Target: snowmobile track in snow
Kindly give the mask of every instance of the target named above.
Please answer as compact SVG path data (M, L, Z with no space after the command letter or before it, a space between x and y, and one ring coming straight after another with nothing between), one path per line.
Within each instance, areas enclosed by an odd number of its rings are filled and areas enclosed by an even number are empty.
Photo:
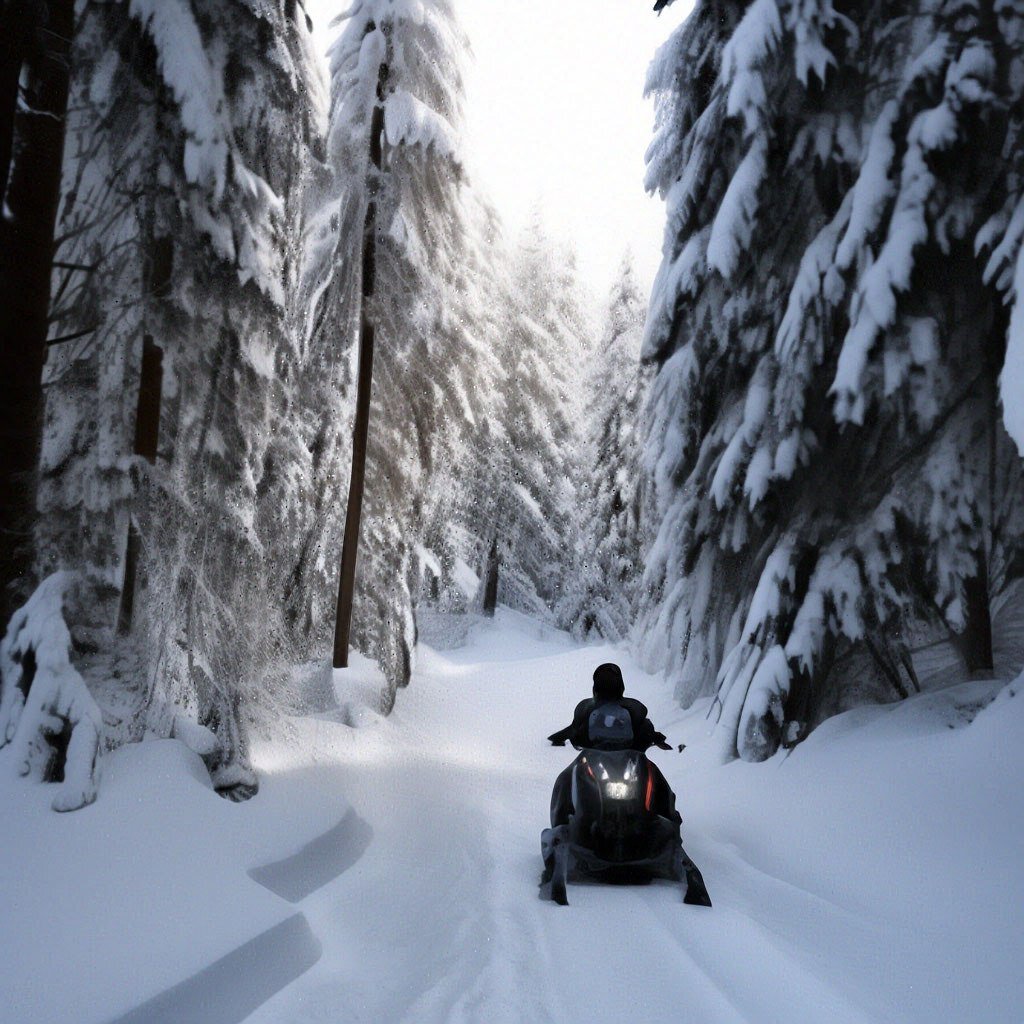
M308 843L293 855L278 861L252 869L248 873L252 879L290 903L297 903L343 874L362 857L373 838L373 828L351 808L337 825Z
M297 913L242 945L186 980L168 989L116 1019L110 1024L239 1024L256 1009L307 971L321 958L321 944L312 932L304 914Z
M704 726L675 710L662 680L645 675L618 650L578 646L504 609L495 623L482 625L460 650L421 649L416 676L389 719L368 718L358 727L322 724L318 749L332 769L322 783L332 799L339 785L355 810L296 853L251 871L249 876L301 907L305 942L324 952L297 964L295 935L260 951L277 965L275 979L256 978L237 953L117 1022L241 1021L243 996L256 1024L620 1024L624 1020L678 1020L712 1024L781 1020L794 1024L1018 1020L1021 988L1014 953L1020 915L998 893L1019 891L1015 858L989 857L988 913L1003 929L990 941L983 928L963 933L965 904L945 911L948 829L930 825L929 813L959 791L960 806L974 808L971 774L960 792L946 763L970 737L928 736L913 749L926 759L914 786L929 780L923 814L914 789L892 795L892 756L866 741L824 752L802 747L781 775L764 766L721 765L714 750L700 747ZM537 898L541 830L547 823L551 785L571 755L542 740L584 693L594 665L612 658L623 661L630 687L674 733L688 727L688 757L657 756L680 801L687 849L705 874L716 909L686 906L677 883L659 880L647 886L574 883L567 911ZM929 841L904 849L905 830L893 824L897 814L918 824ZM236 970L242 997L224 997L224 970ZM1011 771L995 790L1012 812ZM994 999L978 983L990 975L1002 984ZM997 745L987 733L972 742L987 753ZM992 734L1004 747L1012 734L1004 729ZM931 872L919 883L919 862ZM291 965L295 982L280 981ZM859 795L863 777L874 787Z

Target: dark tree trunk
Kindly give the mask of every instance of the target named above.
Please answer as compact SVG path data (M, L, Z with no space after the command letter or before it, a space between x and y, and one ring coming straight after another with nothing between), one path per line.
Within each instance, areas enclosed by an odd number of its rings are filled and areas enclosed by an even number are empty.
M371 177L362 244L362 290L359 341L359 367L350 482L339 581L333 657L333 668L343 668L348 666L352 614L354 597L356 564L360 531L371 397L375 331L371 318L371 305L375 286L377 231L377 203L383 159L384 100L389 66L383 62L378 70L377 101L371 117L370 136Z
M998 404L998 379L1003 359L1002 339L1006 336L1007 322L999 303L989 306L994 315L972 317L972 321L980 324L987 321L996 341L987 346L986 368L988 457L987 547L982 547L976 554L976 574L963 583L965 629L956 639L967 672L971 678L991 678L994 673L994 656L990 597L989 560L999 540L997 533L996 501L998 452L998 433L1001 416Z
M977 574L964 582L965 628L959 637L959 645L966 668L971 677L991 677L994 671L992 627L988 588L987 560L981 552L977 559L978 569Z
M500 559L499 559L497 538L494 538L487 560L483 602L483 614L490 617L494 616L497 603Z
M152 336L144 335L134 443L134 454L153 464L156 459L158 446L162 391L162 351L155 343ZM117 627L119 633L125 635L130 632L133 618L141 540L134 518L130 511L128 532L124 561L124 572Z
M29 40L22 76L25 87L24 105L16 111L4 213L0 223L0 553L0 623L5 623L29 584L33 563L32 528L35 508L43 410L42 373L46 355L54 231L59 202L69 82L70 49L74 26L74 0L52 0L47 4L30 5L42 11L41 23ZM19 8L15 5L5 5L4 14Z
M35 0L4 0L0 9L0 201L2 201L7 185L14 142L15 122L21 74L27 55L30 41L36 33L41 7Z
M134 443L134 453L151 464L155 463L158 448L162 390L162 350L155 342L152 335L144 335Z
M163 353L150 333L143 334L133 449L133 453L151 464L155 463L158 454L159 430L162 409ZM172 277L174 253L173 239L155 236L152 208L145 225L145 235L150 248L143 275L143 290L147 303L156 302L168 293ZM128 530L125 547L123 579L118 613L117 632L126 636L132 629L141 544L141 539L134 516L129 508Z

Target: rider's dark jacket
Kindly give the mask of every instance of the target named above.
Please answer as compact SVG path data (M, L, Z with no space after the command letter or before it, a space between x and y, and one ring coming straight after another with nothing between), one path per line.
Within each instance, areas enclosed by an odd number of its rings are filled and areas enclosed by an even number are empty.
M613 703L620 705L629 713L632 725L633 739L631 746L635 749L643 751L654 745L665 741L664 735L656 731L648 716L648 710L644 704L633 698L621 697L611 700L605 698L599 699L591 697L580 702L575 709L572 723L567 727L547 737L554 745L562 745L567 740L576 747L591 747L588 727L591 714L600 704Z

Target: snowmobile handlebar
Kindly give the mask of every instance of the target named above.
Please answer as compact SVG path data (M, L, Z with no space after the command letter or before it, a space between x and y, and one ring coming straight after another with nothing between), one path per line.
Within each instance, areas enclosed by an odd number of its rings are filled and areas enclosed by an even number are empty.
M630 748L644 752L652 747L656 747L663 750L673 750L672 745L667 740L664 734L658 733L648 744L641 749L639 746ZM568 738L556 733L548 737L552 746L565 746ZM581 745L570 741L572 746L577 750L587 749L586 745Z

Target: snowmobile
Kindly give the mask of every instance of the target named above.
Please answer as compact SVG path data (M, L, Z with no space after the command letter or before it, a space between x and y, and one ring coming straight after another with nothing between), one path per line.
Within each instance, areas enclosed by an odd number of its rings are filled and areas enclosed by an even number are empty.
M701 873L683 849L680 832L681 819L672 807L665 816L655 805L656 773L645 753L634 749L599 749L583 747L572 766L572 810L568 822L544 829L540 838L544 868L541 881L542 891L558 904L567 905L567 882L585 877L603 881L644 883L659 877L686 883L684 903L711 907L711 902Z

